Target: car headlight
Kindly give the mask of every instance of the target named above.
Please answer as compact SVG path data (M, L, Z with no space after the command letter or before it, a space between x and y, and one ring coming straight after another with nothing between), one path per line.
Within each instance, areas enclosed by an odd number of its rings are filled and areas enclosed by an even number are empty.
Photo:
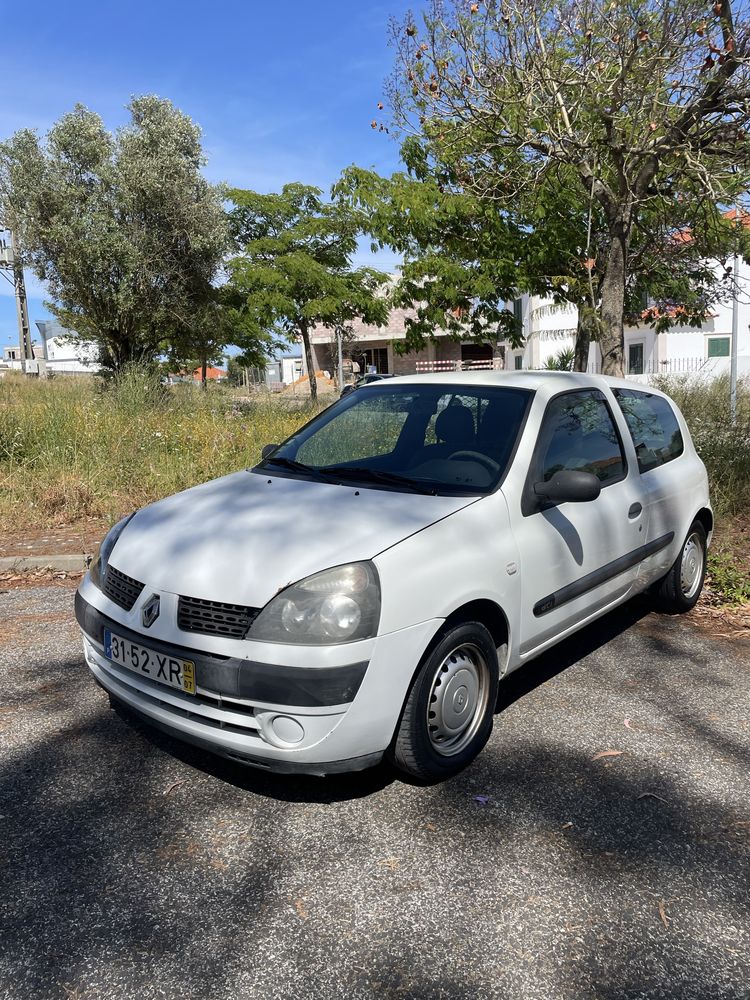
M89 575L91 580L99 589L103 589L103 584L106 574L108 563L115 545L123 530L134 515L134 512L117 523L112 527L101 543L94 559L89 567Z
M313 575L283 590L268 603L255 620L248 634L249 639L272 642L323 645L344 643L372 637L377 633L380 611L380 585L375 567L370 562L358 562L340 566Z

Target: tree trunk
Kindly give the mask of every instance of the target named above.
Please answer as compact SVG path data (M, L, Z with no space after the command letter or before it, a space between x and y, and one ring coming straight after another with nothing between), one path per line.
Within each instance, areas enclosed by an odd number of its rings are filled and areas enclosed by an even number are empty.
M573 370L577 372L587 372L588 361L591 339L591 322L592 318L589 311L590 307L582 304L578 308L578 314L574 356L574 361Z
M207 359L205 355L201 359L201 389L205 391L207 387Z
M310 387L311 401L317 403L317 385L308 326L307 321L304 320L299 323L299 328L302 336Z
M600 288L601 296L601 328L599 340L602 362L602 374L624 377L624 309L628 240L626 226L619 220L612 228L611 241L605 271Z

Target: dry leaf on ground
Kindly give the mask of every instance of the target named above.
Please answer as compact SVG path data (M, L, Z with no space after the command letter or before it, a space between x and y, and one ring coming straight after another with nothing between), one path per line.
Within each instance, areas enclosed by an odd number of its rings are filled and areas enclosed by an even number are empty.
M171 783L163 790L162 795L165 796L169 795L175 788L181 785L186 783L188 779L181 779Z
M601 751L594 755L591 759L594 761L605 758L614 757L624 754L624 751L612 749L608 750Z

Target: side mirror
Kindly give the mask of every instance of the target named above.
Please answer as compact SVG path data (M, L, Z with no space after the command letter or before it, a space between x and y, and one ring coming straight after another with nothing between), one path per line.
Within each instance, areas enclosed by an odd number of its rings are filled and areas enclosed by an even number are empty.
M261 456L262 460L266 459L280 446L277 444L268 444L262 447Z
M589 502L597 499L601 491L601 483L595 475L586 472L573 470L562 470L555 473L549 481L536 483L534 487L534 493L541 499L550 501L554 503L575 502Z

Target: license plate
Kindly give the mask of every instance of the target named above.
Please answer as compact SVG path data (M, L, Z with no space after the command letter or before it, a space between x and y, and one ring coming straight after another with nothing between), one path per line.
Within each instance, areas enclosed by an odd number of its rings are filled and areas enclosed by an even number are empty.
M105 628L104 633L104 654L109 660L134 672L193 695L195 694L195 666L193 661L185 660L160 653L121 637Z

